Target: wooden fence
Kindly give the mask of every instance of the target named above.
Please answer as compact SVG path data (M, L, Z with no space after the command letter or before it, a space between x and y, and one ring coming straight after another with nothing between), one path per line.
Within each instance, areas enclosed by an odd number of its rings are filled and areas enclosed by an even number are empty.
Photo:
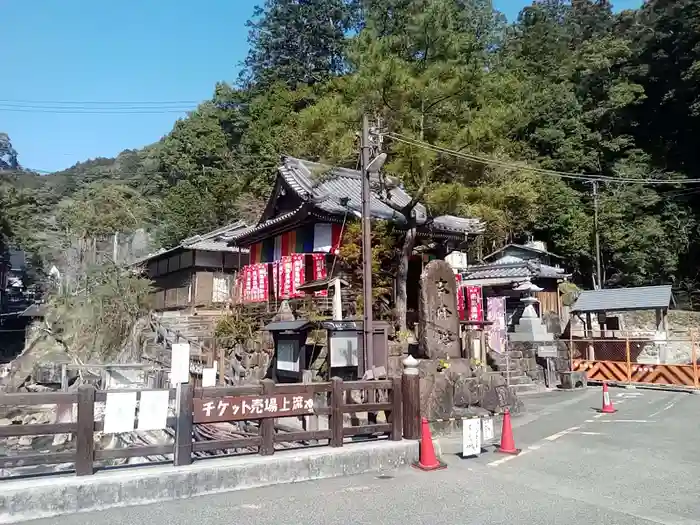
M76 449L69 451L0 456L0 468L20 467L72 463L78 476L94 474L96 462L114 459L173 455L173 465L186 465L192 463L194 453L241 448L257 447L259 455L274 455L276 443L303 442L327 440L330 447L342 447L346 437L382 434L393 440L418 439L420 431L418 377L407 369L402 377L389 380L355 381L346 382L334 377L330 382L303 384L276 384L269 379L252 386L195 388L187 383L170 390L170 400L175 399L176 416L168 418L167 425L174 430L174 444L154 445L96 451L94 433L103 431L105 423L95 420L95 404L107 400L107 391L98 391L91 385L80 386L77 392L27 393L0 394L0 406L77 405L77 418L75 422L44 424L0 425L0 438L41 435L72 434ZM275 432L275 420L283 416L272 414L252 415L245 420L259 420L259 435L237 439L193 441L195 427L203 416L195 410L208 400L239 398L264 400L292 395L312 397L323 394L328 401L312 408L306 417L329 416L328 430L305 429L288 432ZM355 426L345 426L343 416L361 412L386 414L386 422ZM347 403L349 391L376 392L382 390L387 392L387 402ZM232 417L227 421L238 421L243 419ZM129 392L120 389L109 392Z

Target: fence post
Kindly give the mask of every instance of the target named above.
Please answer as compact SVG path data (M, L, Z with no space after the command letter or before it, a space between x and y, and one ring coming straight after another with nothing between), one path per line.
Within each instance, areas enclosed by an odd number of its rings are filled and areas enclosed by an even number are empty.
M420 401L418 361L410 355L402 361L404 369L401 381L402 385L403 421L403 437L406 439L420 439Z
M81 385L78 389L77 423L76 442L76 451L75 468L77 476L93 475L94 471L93 467L94 455L94 419L95 389L93 385L89 384L87 385Z
M261 440L259 451L260 455L273 455L275 450L274 447L274 440L275 430L274 425L275 419L273 418L261 419L259 429ZM276 384L270 379L264 379L262 382L262 391L263 395L274 395Z
M392 428L391 433L391 439L395 441L399 441L403 439L402 432L402 397L401 393L402 389L402 380L398 377L392 378L391 400L392 404L391 419Z
M631 364L630 345L629 334L627 334L625 338L626 348L626 353L627 375L627 380L628 384L632 384L632 373Z
M694 386L697 389L699 386L698 370L697 361L697 354L695 336L695 332L691 329L691 354L693 370Z
M174 458L174 466L188 465L192 463L192 444L193 422L193 387L188 383L178 383L176 386L176 405L177 409L176 420L176 428Z
M343 447L343 407L344 401L343 380L337 377L333 377L331 380L331 412L330 425L332 434L331 435L330 446L335 447Z

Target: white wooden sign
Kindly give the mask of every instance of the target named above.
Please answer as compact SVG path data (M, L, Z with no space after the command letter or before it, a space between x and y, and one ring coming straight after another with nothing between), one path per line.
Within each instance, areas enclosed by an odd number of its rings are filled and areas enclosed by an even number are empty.
M216 386L217 372L217 361L214 360L213 367L209 368L203 368L202 373L202 387L212 387Z
M171 358L171 372L170 376L171 384L174 385L181 383L189 383L190 365L190 347L189 343L176 343L171 345L172 349Z
M104 421L104 433L108 434L115 433L130 432L134 430L134 425L136 414L137 396L137 392L117 392L113 393L107 393Z
M159 430L167 427L167 420L169 408L169 390L155 390L153 391L142 391L139 404L138 423L137 430Z
M482 441L481 430L481 422L480 418L462 419L463 427L462 458L475 456L479 456L481 452Z
M482 439L484 443L491 440L495 438L493 420L492 418L481 418L482 430Z

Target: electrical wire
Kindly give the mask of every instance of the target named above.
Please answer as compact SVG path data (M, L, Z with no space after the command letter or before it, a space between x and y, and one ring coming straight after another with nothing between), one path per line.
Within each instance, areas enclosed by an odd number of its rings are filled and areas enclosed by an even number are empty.
M123 108L115 109L90 108L48 107L33 107L29 106L23 107L8 107L0 104L0 112L34 113L47 114L113 114L117 115L142 114L153 114L186 113L196 111L197 107L179 108Z
M76 105L80 106L89 105L120 106L128 105L149 106L169 106L192 105L200 104L202 100L185 100L163 101L62 101L40 100L12 99L0 99L0 104L17 105L49 105L53 106L70 105Z
M602 182L645 184L668 184L677 185L700 184L700 179L641 179L612 177L599 174L589 175L558 171L511 163L494 159L453 150L435 145L396 133L389 132L382 135L396 141L435 152L454 156L465 160L488 165L493 165L514 170L524 170L545 175L549 175L561 178L589 182L597 181Z

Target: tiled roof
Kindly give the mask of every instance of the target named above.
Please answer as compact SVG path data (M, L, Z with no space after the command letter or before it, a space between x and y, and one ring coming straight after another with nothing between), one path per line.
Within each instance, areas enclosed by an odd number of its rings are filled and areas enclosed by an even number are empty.
M229 246L229 239L249 229L243 221L238 221L204 234L193 236L183 240L180 244L170 249L164 249L137 260L133 264L142 264L152 259L160 257L179 249L237 253L239 253L239 248L235 247ZM241 252L247 253L248 249L240 248Z
M466 280L511 278L513 279L524 278L563 278L567 276L566 270L533 261L526 261L514 256L505 256L489 264L472 267L467 270L465 277Z
M259 224L249 231L259 230L283 221L297 213L307 202L322 211L332 215L343 215L348 212L358 217L361 213L361 175L359 171L343 168L333 168L317 163L286 156L278 171L289 186L300 195L304 203L297 209ZM406 222L404 216L393 209L387 202L401 208L410 203L412 197L396 184L388 191L378 189L380 181L376 176L371 182L373 186L370 201L370 211L373 218L395 221L400 224ZM419 224L438 231L476 234L484 231L486 225L479 219L458 217L447 215L429 219L425 206L419 203L413 209Z
M668 308L671 301L672 285L594 290L588 290L581 293L571 309L572 312L594 312L660 309Z
M515 248L517 249L531 252L535 254L544 255L558 259L562 259L562 257L558 255L545 250L543 250L538 247L531 244L520 244L510 243L483 257L484 260L488 260L494 257L500 253L510 248Z

